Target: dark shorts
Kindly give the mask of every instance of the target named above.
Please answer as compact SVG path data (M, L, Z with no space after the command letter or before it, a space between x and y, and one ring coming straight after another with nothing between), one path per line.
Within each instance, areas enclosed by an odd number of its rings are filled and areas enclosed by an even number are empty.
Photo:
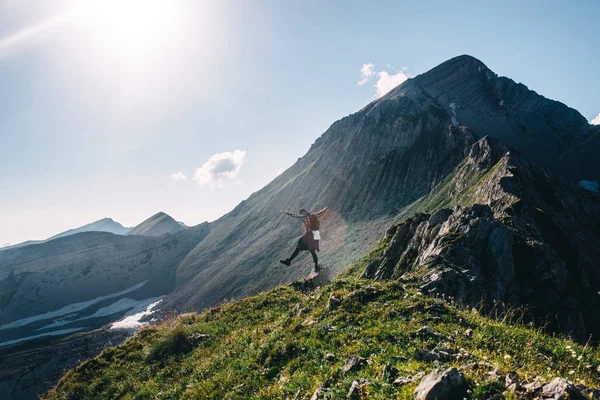
M300 238L297 243L298 250L299 249L303 251L308 250L308 247L303 238L304 237L300 237Z

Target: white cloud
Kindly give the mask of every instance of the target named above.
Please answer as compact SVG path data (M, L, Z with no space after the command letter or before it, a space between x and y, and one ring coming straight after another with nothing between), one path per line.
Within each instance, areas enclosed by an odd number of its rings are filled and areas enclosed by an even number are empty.
M373 71L374 66L371 62L367 64L363 64L363 66L360 70L361 74L364 78L356 84L361 85L362 85L369 81L375 72Z
M591 122L592 125L600 125L600 112Z
M394 88L402 83L408 79L408 76L404 72L400 71L395 74L391 75L387 71L382 71L377 73L378 79L375 85L376 89L376 94L378 98L383 96Z
M368 63L369 64L364 64L360 71L363 78L357 85L362 85L369 81L372 77L376 76L377 80L374 86L376 89L376 97L379 98L385 95L391 90L408 79L407 70L408 72L408 67L402 67L400 72L396 70L389 64L387 64L387 68L391 70L391 74L387 71L380 71L378 72L374 70L374 64Z
M185 175L180 171L177 172L172 174L171 177L173 180L178 181L186 180L187 179L186 175Z
M241 167L245 163L246 151L239 150L235 150L232 152L227 152L215 154L210 157L208 161L203 164L203 166L197 169L194 174L194 178L198 183L200 185L208 184L212 187L217 186L222 186L222 182L228 180L233 180L238 177Z

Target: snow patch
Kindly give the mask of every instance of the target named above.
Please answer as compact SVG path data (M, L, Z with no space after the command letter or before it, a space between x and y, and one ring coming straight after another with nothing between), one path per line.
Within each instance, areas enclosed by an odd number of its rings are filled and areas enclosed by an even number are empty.
M452 113L451 120L452 124L457 125L459 125L458 118L457 120L457 115L456 111L458 107L456 104L457 103L451 103L450 102L449 107L451 110L451 115Z
M595 181L581 180L578 185L587 190L598 193L600 187L599 183Z
M128 311L130 314L144 311L149 305L155 303L165 296L160 296L158 297L154 297L141 300L136 300L128 298L123 298L105 307L100 308L93 314L81 318L73 319L64 318L62 319L56 320L52 323L36 330L37 331L50 329L79 321L108 316Z
M499 103L499 104L501 107L504 106L504 100L501 100Z
M65 329L59 330L45 333L26 337L7 341L0 343L0 347L16 344L22 342L47 336L53 336L62 335L83 330L88 328L83 327L79 328Z
M146 309L140 312L135 313L131 315L127 316L119 321L112 324L110 329L136 329L147 324L140 321L143 317L153 314L153 309L163 300L159 300L149 305L148 305Z
M136 290L142 287L146 284L147 280L146 280L120 292L106 295L98 297L92 300L78 303L74 303L63 307L57 310L21 319L0 326L0 330L16 328L36 322L58 317L63 317L80 311L100 302L113 298L119 297Z

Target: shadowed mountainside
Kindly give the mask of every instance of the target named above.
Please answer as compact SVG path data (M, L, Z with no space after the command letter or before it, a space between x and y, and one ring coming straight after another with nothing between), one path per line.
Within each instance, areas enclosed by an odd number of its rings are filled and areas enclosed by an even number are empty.
M183 310L202 309L225 299L250 294L299 277L307 273L310 267L309 260L300 260L293 268L281 269L277 261L291 251L299 231L297 223L277 214L280 209L318 208L329 206L332 211L323 221L322 261L333 275L356 259L374 244L380 232L399 216L406 216L406 207L426 195L449 176L468 153L470 146L482 137L488 135L519 149L523 154L573 182L583 179L598 180L597 160L589 157L580 163L573 161L569 154L590 155L587 147L599 139L582 115L561 103L547 99L506 78L498 77L481 62L470 56L461 56L446 62L426 73L408 80L383 97L371 103L358 112L335 122L311 147L307 154L263 189L255 193L229 213L211 224L211 232L182 262L177 271L177 290L167 299L167 306Z

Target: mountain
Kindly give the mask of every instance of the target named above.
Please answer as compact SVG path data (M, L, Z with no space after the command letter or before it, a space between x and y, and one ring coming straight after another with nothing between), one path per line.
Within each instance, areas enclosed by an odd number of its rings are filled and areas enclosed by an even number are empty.
M13 245L8 245L0 247L0 251L22 247L40 243L62 237L78 233L95 231L100 232L108 232L121 235L125 234L130 229L125 227L110 218L103 218L103 219L87 224L78 228L71 229L52 236L45 240L32 240Z
M168 233L173 233L178 232L184 229L185 225L176 221L171 217L163 212L159 212L128 231L126 234L129 235L158 236Z
M92 325L111 322L134 302L141 306L167 295L158 306L161 314L202 310L235 298L252 295L307 275L313 260L303 254L289 269L277 261L292 252L300 233L299 221L280 214L279 210L330 208L321 221L321 259L324 269L319 278L327 281L341 273L352 281L340 295L351 299L349 311L326 320L333 325L348 321L350 331L358 326L363 302L373 294L365 286L381 285L382 290L412 290L406 296L444 296L457 309L478 306L482 312L514 313L514 307L531 306L522 319L578 338L600 334L600 325L593 319L598 305L600 255L598 251L600 195L577 186L578 181L600 181L595 153L600 136L577 111L490 71L481 61L462 55L406 82L361 110L334 123L292 167L216 221L188 229L161 212L121 236L95 232L82 233L23 248L0 252L0 323L13 341L47 327L88 330L93 317L121 309ZM199 345L208 337L227 335L226 325L208 324L220 308L176 329L146 330L133 343L162 362ZM263 327L244 336L248 347L261 349L256 365L261 376L271 376L270 369L297 352L290 347L266 347L265 339L277 324L301 330L314 324L302 317L302 326L296 325L296 316L278 313L279 308L270 308L275 295L258 296ZM289 310L315 306L285 292L289 301L280 307ZM427 324L408 304L397 302L400 312ZM397 340L389 327L377 327L387 342ZM356 339L351 334L332 342L336 348ZM227 316L225 321L242 321L247 316L241 312ZM95 361L80 371L98 374ZM490 321L480 333L485 336L491 327L504 330ZM443 328L445 333L458 329L456 320ZM539 345L554 355L545 336ZM281 339L292 340L293 334L286 328ZM325 293L345 284L337 279ZM185 387L186 379L179 379L172 387ZM241 376L261 379L242 369ZM128 356L120 350L106 356ZM414 350L410 347L395 349L403 353ZM321 336L333 332L324 326ZM388 293L391 302L399 293ZM464 321L465 314L451 314ZM514 344L521 348L527 339ZM431 345L423 340L422 350ZM538 373L533 365L529 373Z
M107 232L87 232L71 235L36 245L7 250L0 253L0 331L2 335L0 347L36 336L64 334L61 330L77 331L99 327L110 321L115 321L127 311L137 308L144 308L175 289L176 267L189 251L205 236L209 229L206 223L168 236L156 237L115 235Z
M536 324L554 332L566 332L583 341L600 333L600 323L597 317L600 301L597 291L600 283L600 196L554 177L542 168L530 162L517 152L486 136L471 146L469 153L450 176L425 198L405 212L412 217L391 228L380 246L382 252L368 264L362 276L371 279L394 279L418 282L421 290L430 294L447 296L464 305L489 309L506 305L527 307L529 316Z
M507 78L499 77L478 60L469 56L459 56L401 84L386 95L353 114L334 123L291 168L237 206L234 210L211 224L211 233L193 249L177 268L177 288L164 303L166 307L184 311L202 309L227 299L251 294L306 275L312 266L307 258L300 259L293 268L282 268L277 260L289 254L299 234L298 222L277 214L280 209L319 208L327 205L332 211L322 222L322 260L330 274L335 275L373 246L381 233L394 221L405 217L410 205L429 193L448 178L464 160L473 144L485 136L497 139L564 179L574 182L582 180L599 180L600 167L596 157L585 157L600 139L595 129L576 111L559 102L548 99ZM574 154L581 156L580 162L570 157Z
M96 221L78 228L72 229L58 234L51 237L46 240L50 240L78 233L94 231L99 232L107 232L119 235L123 235L131 228L127 228L110 218L103 218L103 219Z
M519 315L506 315L501 318L486 318L474 310L461 308L446 299L425 296L417 290L391 281L375 282L347 279L313 290L302 291L300 285L281 286L267 292L210 309L201 314L187 314L153 327L145 328L121 346L108 349L65 374L55 387L42 398L49 400L69 399L158 398L167 393L174 399L465 399L482 400L506 398L517 399L599 399L600 353L599 348L548 335L517 322Z

